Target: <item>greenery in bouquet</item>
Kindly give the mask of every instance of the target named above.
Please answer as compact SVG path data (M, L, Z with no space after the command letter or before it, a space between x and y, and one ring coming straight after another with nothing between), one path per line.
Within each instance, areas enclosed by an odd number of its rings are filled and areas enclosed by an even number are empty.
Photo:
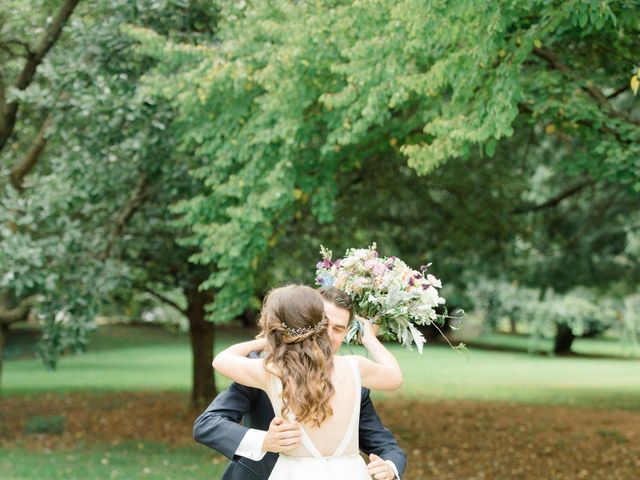
M316 283L321 286L333 286L347 293L353 300L355 313L372 321L380 327L380 333L386 339L395 339L410 350L414 344L421 354L426 340L417 326L424 325L433 325L440 330L438 325L442 325L447 317L446 308L438 306L445 305L445 299L439 295L439 290L442 286L441 281L426 271L431 264L420 267L419 271L413 269L396 256L380 257L375 243L368 248L347 250L343 258L333 261L333 252L321 246L322 259L316 264ZM350 327L346 339L348 343L358 338L361 331L361 324L355 320ZM465 345L461 344L453 349L463 349ZM439 314L437 309L446 312Z

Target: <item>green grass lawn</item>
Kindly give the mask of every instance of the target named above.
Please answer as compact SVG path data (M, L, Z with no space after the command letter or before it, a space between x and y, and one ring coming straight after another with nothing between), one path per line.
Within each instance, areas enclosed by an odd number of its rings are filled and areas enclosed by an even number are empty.
M529 350L536 352L550 352L554 342L550 339L533 340L527 335L516 335L501 333L485 333L468 341L472 343L475 348L483 348L496 350L525 352ZM572 345L572 351L576 354L583 357L605 357L625 359L634 358L640 361L640 350L636 347L627 343L621 343L618 339L609 337L601 337L594 339L577 338Z
M27 479L65 480L108 479L136 479L159 480L184 479L211 479L220 478L226 466L226 459L213 455L204 448L181 448L173 449L167 446L147 442L141 443L122 444L117 446L94 446L76 450L57 451L43 454L37 454L20 448L6 449L0 448L0 477L4 479L18 480Z
M374 394L379 398L432 399L467 399L577 405L640 410L640 360L622 357L622 346L609 339L586 339L576 341L575 350L588 356L554 357L526 352L527 337L492 334L477 338L468 355L459 354L442 345L428 343L422 355L395 345L390 346L401 363L405 377L405 384L399 392ZM37 359L23 358L6 361L2 382L3 394L36 394L44 392L90 391L163 390L189 391L191 378L190 352L187 334L171 333L158 328L139 326L111 326L102 328L93 334L89 350L84 354L62 358L56 371L47 371ZM234 328L219 331L216 349L220 350L231 343L250 337L249 333ZM363 349L346 347L342 351L362 353ZM220 377L218 384L223 388L228 382ZM504 350L489 350L492 344Z

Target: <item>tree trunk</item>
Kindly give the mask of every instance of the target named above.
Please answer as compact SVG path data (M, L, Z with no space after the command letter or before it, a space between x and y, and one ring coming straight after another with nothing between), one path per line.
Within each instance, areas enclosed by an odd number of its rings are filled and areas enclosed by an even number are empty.
M212 369L215 325L206 319L205 305L211 301L211 294L195 290L187 293L188 305L186 311L189 322L192 353L192 384L191 407L197 410L202 410L211 402L217 393L214 375Z
M509 318L510 322L510 333L513 334L517 334L517 323L514 316L510 316Z
M4 290L0 290L0 386L1 384L4 350L10 325L10 324L25 320L26 320L30 311L31 307L36 300L36 296L31 296L24 299L16 306L10 306L10 296L8 292Z
M257 313L254 309L247 307L244 311L242 315L239 317L241 321L244 328L255 328L257 323Z
M571 346L575 336L569 327L565 325L557 325L557 333L555 339L553 352L558 355L566 355L571 353Z
M8 334L9 328L9 323L0 322L0 391L1 393L2 372L3 368L4 354L4 349L6 342Z
M21 192L24 191L23 181L26 176L33 168L39 160L41 155L44 150L47 141L46 137L47 131L52 122L52 116L50 113L46 118L31 145L26 155L21 162L13 166L10 173L10 180L15 189Z

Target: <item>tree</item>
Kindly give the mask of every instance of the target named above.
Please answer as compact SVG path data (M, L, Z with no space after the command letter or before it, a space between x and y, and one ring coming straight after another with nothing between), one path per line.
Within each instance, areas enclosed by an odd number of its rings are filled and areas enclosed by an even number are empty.
M24 179L40 160L47 141L46 136L51 123L51 115L47 112L37 111L32 115L25 115L27 120L20 122L19 116L21 105L24 112L26 106L22 104L21 96L34 82L37 71L60 38L65 25L77 6L79 0L66 0L54 6L48 3L38 10L35 6L22 2L12 1L0 6L0 68L0 161L0 177L10 179L10 186L0 181L0 204L7 208L2 190L15 197L14 189L18 192L24 192ZM35 302L31 279L25 279L24 285L13 286L13 276L6 272L0 272L5 274L0 280L0 376L1 380L4 347L10 325L26 318ZM0 211L0 243L11 237L19 230L31 222L28 218L16 218L7 222ZM30 34L33 30L39 33L34 42ZM51 14L51 21L43 27L44 19ZM1 264L8 263L0 252ZM9 17L13 11L15 18Z
M51 368L66 350L84 348L95 314L108 302L126 302L137 291L145 291L177 309L188 318L193 356L192 406L200 409L215 396L215 385L211 370L215 326L204 319L204 305L212 301L212 292L198 289L209 273L205 268L187 262L193 251L175 245L175 238L182 234L167 206L181 199L194 195L199 186L187 173L196 165L176 150L174 137L168 133L172 127L173 111L154 96L138 88L139 79L153 64L152 58L134 53L133 43L121 29L123 24L134 23L153 28L182 42L210 41L216 26L217 6L209 2L193 2L189 5L121 0L117 2L96 1L86 4L81 17L70 28L67 52L51 59L50 95L60 99L53 117L45 166L30 176L30 189L39 194L15 196L6 213L8 223L19 215L30 218L31 228L16 232L0 245L6 254L25 252L31 246L31 258L26 277L32 276L32 290L43 293L44 300L36 306L44 331L38 353ZM17 262L2 265L9 276L24 266ZM177 303L164 293L179 290L185 300Z
M361 168L361 164L402 154L418 175L432 174L455 159L469 160L481 152L492 158L498 144L513 136L514 127L536 129L557 137L562 154L554 169L577 182L547 205L557 204L595 183L611 182L633 195L640 191L640 182L635 165L639 150L639 131L627 71L632 62L633 34L637 29L633 9L637 2L566 1L476 2L461 0L443 5L409 0L369 2L258 2L226 7L219 43L195 52L147 30L133 30L145 52L158 58L155 76L147 77L148 87L166 95L179 112L181 148L204 161L196 173L208 190L176 207L192 233L181 242L200 249L193 261L215 267L203 287L219 289L210 313L214 321L223 321L241 312L251 296L259 263L274 242L274 233L293 218L301 202L308 198L310 211L321 223L332 220L337 176ZM199 55L198 64L179 67L183 58ZM547 208L543 204L518 207L521 211Z
M587 287L600 297L594 304L608 298L621 298L635 290L640 274L637 245L640 205L639 196L627 194L615 183L602 181L561 199L557 192L563 193L574 180L558 172L558 148L547 133L520 126L513 137L499 144L493 158L475 154L466 159L454 159L428 176L417 177L398 155L369 159L359 169L338 175L334 223L320 224L309 216L308 199L303 198L292 222L276 230L269 252L258 265L257 292L287 281L314 282L313 266L318 259L318 245L323 243L338 251L376 241L382 253L399 255L414 266L433 262L432 269L449 288L446 296L450 307L460 306L470 310L475 303L464 297L474 298L488 279L505 279L493 289L499 295L498 314L510 318L512 330L535 321L550 322L559 339L592 334L614 325L608 314L593 317L585 329L584 314L575 320L568 314L557 314L567 303L560 300L578 286ZM530 291L537 300L546 289L554 289L557 306L545 319L525 307L531 300L514 295L514 291Z
M202 319L206 302L213 322L225 322L243 311L251 297L269 282L264 277L281 275L273 248L294 246L287 232L303 232L306 245L317 242L320 227L341 246L364 242L384 225L384 241L415 265L430 257L447 259L446 269L463 281L479 271L513 271L531 286L552 280L560 291L571 284L570 268L579 264L578 282L588 282L595 266L600 273L612 265L624 272L635 271L619 259L635 257L619 240L632 234L622 212L636 204L640 185L635 164L638 152L637 107L628 83L637 2L567 1L476 2L460 0L443 5L412 1L237 2L223 5L218 33L216 5L91 1L68 39L69 53L52 61L37 90L29 89L19 97L37 106L40 119L53 112L45 164L29 175L26 193L7 189L0 221L5 226L0 243L2 281L10 302L43 292L45 300L37 304L45 329L41 353L52 366L63 350L85 343L86 330L101 302L132 287L149 291L170 304L163 291L176 286L194 295L192 311L203 329L214 329ZM577 202L581 218L557 235L557 223L572 215ZM193 348L204 353L195 369L208 375L207 341ZM316 254L317 244L294 257L301 263ZM566 252L595 251L588 262ZM610 215L594 218L593 207ZM291 272L308 268L291 264ZM47 98L46 109L35 99ZM188 313L185 303L173 305Z

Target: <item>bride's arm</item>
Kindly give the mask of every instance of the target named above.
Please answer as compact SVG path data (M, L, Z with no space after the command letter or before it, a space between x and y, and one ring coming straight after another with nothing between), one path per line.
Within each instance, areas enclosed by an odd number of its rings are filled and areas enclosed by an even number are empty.
M221 374L235 382L244 385L265 390L268 388L268 374L264 368L262 359L257 359L247 358L249 353L262 351L266 346L266 342L263 338L233 345L224 350L216 355L212 363L213 368Z
M362 381L362 385L367 388L375 390L394 390L400 388L403 383L403 376L398 361L394 356L377 338L369 321L364 320L364 333L362 337L362 343L371 355L374 361L368 359L361 356L357 356L361 374Z

